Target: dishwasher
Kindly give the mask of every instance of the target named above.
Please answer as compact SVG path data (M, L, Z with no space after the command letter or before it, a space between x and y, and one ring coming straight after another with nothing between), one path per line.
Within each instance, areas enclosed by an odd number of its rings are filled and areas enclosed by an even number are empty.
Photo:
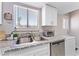
M51 48L50 46L50 55L53 56L65 56L65 44L64 39L62 40L57 41L50 43Z

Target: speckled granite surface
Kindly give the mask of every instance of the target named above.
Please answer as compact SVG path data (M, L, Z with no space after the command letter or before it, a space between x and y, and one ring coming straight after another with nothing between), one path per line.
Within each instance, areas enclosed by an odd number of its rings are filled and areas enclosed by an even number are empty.
M48 37L42 37L46 39L47 40L39 41L34 41L32 42L19 44L15 44L15 41L0 41L0 55L4 54L5 52L6 51L16 49L27 48L33 46L35 46L41 44L49 43L54 42L59 40L63 40L64 39L65 40L69 38L75 38L72 36L68 36L58 35L60 36Z

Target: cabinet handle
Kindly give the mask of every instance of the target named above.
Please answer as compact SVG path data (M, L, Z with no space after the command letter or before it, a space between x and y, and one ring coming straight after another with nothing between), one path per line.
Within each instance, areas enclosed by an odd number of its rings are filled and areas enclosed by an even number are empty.
M53 45L58 45L63 42L64 42L64 38L63 40L56 41L51 44Z

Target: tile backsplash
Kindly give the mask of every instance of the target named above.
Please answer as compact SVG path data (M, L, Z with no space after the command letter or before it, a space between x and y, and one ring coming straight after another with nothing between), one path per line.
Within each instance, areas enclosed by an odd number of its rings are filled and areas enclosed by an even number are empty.
M54 31L55 29L55 27L53 26L42 26L42 30L47 31Z
M50 36L54 36L55 32L55 27L51 26L42 26L42 30L43 36L50 37Z

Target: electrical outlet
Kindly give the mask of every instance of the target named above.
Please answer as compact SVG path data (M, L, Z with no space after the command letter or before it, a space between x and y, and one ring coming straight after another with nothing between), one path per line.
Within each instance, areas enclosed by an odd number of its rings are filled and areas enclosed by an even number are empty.
M78 49L79 48L75 48L76 52Z

